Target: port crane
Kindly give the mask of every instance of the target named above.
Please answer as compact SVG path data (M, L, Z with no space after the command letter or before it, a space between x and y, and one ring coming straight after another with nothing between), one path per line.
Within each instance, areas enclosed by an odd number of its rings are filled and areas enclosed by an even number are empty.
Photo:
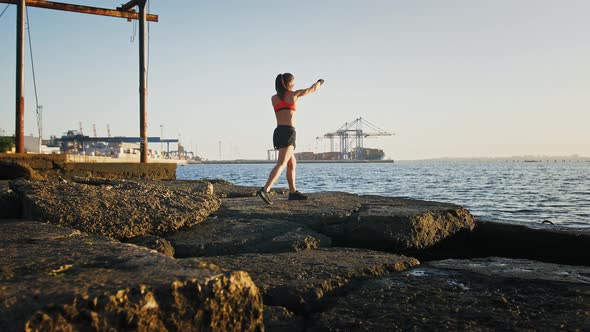
M364 138L384 136L392 136L396 133L384 131L365 119L360 117L351 122L347 122L335 131L327 133L322 137L317 137L317 139L330 139L331 152L336 152L336 144L339 143L339 149L343 159L361 159L364 147ZM366 127L370 131L365 131Z

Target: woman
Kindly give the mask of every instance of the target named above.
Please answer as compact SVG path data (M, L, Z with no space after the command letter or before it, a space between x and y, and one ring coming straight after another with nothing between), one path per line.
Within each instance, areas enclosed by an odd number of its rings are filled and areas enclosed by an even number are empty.
M271 101L274 109L277 122L277 126L273 135L273 142L274 146L279 152L277 163L272 170L265 185L258 191L258 195L268 204L273 204L268 194L271 188L280 176L284 168L287 167L287 177L289 189L288 200L303 200L308 198L297 190L295 185L296 161L294 154L296 135L294 124L294 117L296 109L296 103L298 99L315 91L323 84L324 80L320 79L309 88L293 91L294 85L294 79L293 75L289 73L277 75L275 82L276 95L272 96Z

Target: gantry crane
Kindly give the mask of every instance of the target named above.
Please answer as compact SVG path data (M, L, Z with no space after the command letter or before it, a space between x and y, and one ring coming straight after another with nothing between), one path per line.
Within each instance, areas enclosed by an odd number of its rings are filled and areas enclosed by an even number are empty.
M346 123L334 132L327 133L322 137L318 137L318 139L325 138L330 139L331 151L336 153L335 138L339 138L339 149L343 159L361 159L364 147L364 138L370 137L387 136L392 136L396 133L384 131L361 117L359 117L352 122ZM364 127L368 127L370 131L369 132L365 131ZM350 153L354 151L354 154Z

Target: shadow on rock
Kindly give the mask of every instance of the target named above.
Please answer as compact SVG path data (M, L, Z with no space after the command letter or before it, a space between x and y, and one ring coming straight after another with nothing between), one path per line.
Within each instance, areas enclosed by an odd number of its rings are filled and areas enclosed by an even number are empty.
M36 180L44 178L36 172L33 168L26 163L20 161L8 159L0 159L0 180L9 180L21 178Z
M421 260L428 260L450 258L471 258L496 256L512 258L522 258L552 263L590 266L590 255L582 254L590 249L590 230L560 227L541 224L515 224L487 221L478 221L473 231L464 231L458 233L426 252L416 254Z

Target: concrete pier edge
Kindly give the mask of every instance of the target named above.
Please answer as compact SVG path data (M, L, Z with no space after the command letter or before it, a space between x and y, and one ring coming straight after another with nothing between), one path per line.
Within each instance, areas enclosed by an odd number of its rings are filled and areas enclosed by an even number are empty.
M136 179L159 180L175 180L177 163L161 163L157 162L143 163L108 163L86 162L67 162L67 155L59 154L52 155L46 154L12 154L0 153L0 162L7 161L19 162L29 166L40 176L44 178L54 178L61 177L68 178L76 176L83 177L100 177L116 179Z

